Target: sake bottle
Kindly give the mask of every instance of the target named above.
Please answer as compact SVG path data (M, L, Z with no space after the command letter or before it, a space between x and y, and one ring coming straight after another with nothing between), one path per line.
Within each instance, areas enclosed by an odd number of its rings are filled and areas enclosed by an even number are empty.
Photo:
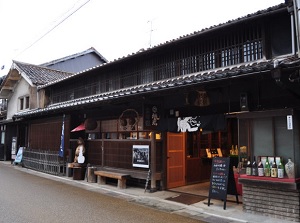
M250 176L252 171L252 167L250 159L250 157L249 157L247 162L246 171L246 175Z
M284 166L283 166L281 158L280 157L280 162L278 166L278 178L284 178Z
M277 178L278 174L278 170L275 158L274 156L274 161L271 168L271 177L273 178Z
M261 160L261 156L260 159L258 166L258 176L262 176L260 177L264 176L264 168L263 164Z
M257 171L258 172L256 160L255 156L253 157L252 170L252 174L253 176L257 176L258 175Z
M264 174L266 177L270 177L271 176L270 171L270 166L269 161L267 156L266 161L264 168Z

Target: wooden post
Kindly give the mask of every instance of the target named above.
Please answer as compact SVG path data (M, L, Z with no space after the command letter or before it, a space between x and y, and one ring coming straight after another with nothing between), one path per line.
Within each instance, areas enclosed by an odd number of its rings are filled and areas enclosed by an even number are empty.
M156 138L155 132L151 132L151 151L150 155L151 159L151 163L150 167L151 171L151 187L150 192L155 192L157 190L156 187L156 141L155 136Z
M101 143L102 141L101 146L101 167L104 167L104 141L105 133L102 133L102 139Z

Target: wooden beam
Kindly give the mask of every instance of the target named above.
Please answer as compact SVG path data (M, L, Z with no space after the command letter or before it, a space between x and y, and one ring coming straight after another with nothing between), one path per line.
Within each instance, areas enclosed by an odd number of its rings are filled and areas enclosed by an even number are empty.
M10 76L9 75L8 80L17 81L21 79L21 76Z
M3 85L2 90L11 90L11 92L14 88L10 86L4 86Z
M156 134L155 132L151 132L151 150L150 148L151 154L150 152L151 162L150 166L151 172L151 192L155 192L157 190L156 187L156 141L155 136L156 138Z

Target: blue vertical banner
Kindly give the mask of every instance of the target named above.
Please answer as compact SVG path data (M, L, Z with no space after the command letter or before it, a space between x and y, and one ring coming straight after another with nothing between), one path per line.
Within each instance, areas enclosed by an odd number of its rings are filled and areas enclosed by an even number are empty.
M64 125L65 113L63 116L62 129L61 136L61 140L59 154L60 157L64 157Z

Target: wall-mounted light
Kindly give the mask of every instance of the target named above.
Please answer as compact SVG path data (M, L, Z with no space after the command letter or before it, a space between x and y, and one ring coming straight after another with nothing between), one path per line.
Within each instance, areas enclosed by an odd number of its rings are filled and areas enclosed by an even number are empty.
M271 71L272 78L275 79L276 82L280 82L281 74L281 73L280 69L275 69Z

